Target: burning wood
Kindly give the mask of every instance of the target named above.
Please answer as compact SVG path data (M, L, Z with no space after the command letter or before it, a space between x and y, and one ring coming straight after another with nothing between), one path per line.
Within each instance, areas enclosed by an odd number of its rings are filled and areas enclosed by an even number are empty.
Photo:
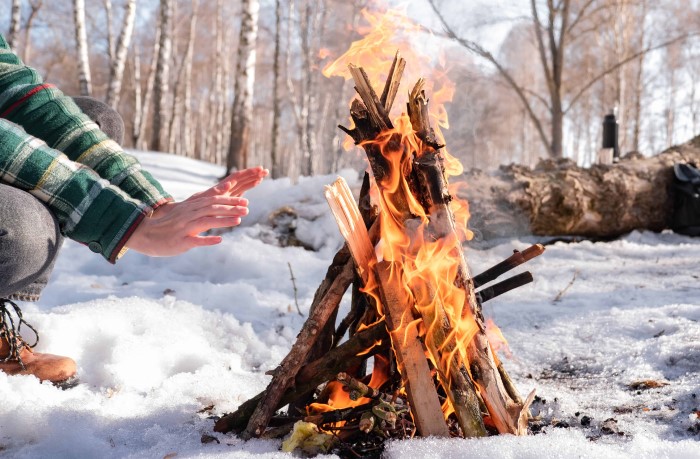
M456 202L449 191L446 171L455 167L431 126L422 78L409 94L408 113L392 121L388 115L396 95L405 63L397 52L381 97L377 97L366 73L361 67L349 66L360 98L351 105L354 129L343 128L367 153L376 191L370 193L367 179L360 200L366 204L371 193L381 211L360 210L346 184L340 179L327 189L326 197L347 245L336 257L328 275L317 292L310 315L288 357L279 366L265 391L216 423L217 432L240 431L244 438L265 435L275 410L291 402L289 416L275 419L289 425L268 432L288 432L295 421L311 422L342 441L371 432L382 437L397 431L399 419L402 435L477 437L493 432L525 435L534 390L524 401L503 366L496 358L481 311L481 303L533 280L530 272L523 273L491 286L485 285L544 251L538 244L516 254L476 277L471 276L461 244L466 234L467 206ZM355 296L369 306L364 312L354 310L334 328L339 299L352 281ZM361 363L373 358L373 372L366 377ZM337 345L348 329L350 333L347 343ZM311 348L326 350L320 355L311 354ZM318 386L316 397L308 394Z

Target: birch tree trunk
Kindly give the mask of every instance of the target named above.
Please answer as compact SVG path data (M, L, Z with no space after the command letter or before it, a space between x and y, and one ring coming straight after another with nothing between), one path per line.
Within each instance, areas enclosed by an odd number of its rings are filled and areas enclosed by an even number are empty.
M157 27L154 42L152 56L146 83L141 115L139 117L137 136L134 141L135 148L147 149L146 143L144 140L144 135L151 104L157 64L157 56L159 55L160 47L160 27Z
M111 62L110 75L106 103L116 110L119 102L125 65L128 51L133 33L136 10L136 0L128 0L125 6L124 18L119 38L114 53L114 57Z
M191 70L193 53L194 37L196 31L198 0L193 0L185 55L178 71L173 92L173 101L168 135L169 139L168 151L177 154L187 154L188 144L185 140L186 136L184 131L186 131L187 117L186 111L190 96L191 84Z
M10 26L7 37L7 41L10 47L14 49L17 45L17 40L19 36L21 19L21 4L20 0L12 0Z
M173 0L160 0L160 36L153 90L154 107L152 139L150 148L156 151L160 151L163 145L167 145L168 141L164 138L169 119L167 98L169 93L169 68L172 50L172 41L171 28Z
M199 4L199 0L192 0L192 15L185 59L185 82L183 106L183 120L184 124L183 128L182 143L185 156L192 156L194 151L193 134L192 136L193 124L191 119L192 89L192 81L193 59L196 26Z
M279 128L281 116L281 102L279 92L279 87L281 83L280 58L281 46L281 32L282 4L281 0L275 0L275 38L273 64L273 115L271 147L271 170L272 178L279 178L281 174L278 147Z
M211 155L214 163L218 164L224 153L224 117L226 102L224 97L223 54L224 28L223 25L223 0L217 0L215 27L216 31L215 36L216 46L215 44L214 82L212 90L210 91L209 100L210 107L214 107L213 126L213 132L206 130L202 132L202 135L213 136L213 142L210 142L212 150Z
M258 24L259 0L241 0L241 22L239 46L234 89L235 93L231 116L230 144L226 164L227 170L247 168L248 163L250 140L250 128L252 123L256 57L256 48Z
M133 54L133 63L132 61L133 72L132 76L134 89L134 118L132 126L132 144L134 148L138 148L138 143L140 138L141 122L141 118L143 115L143 107L141 71L140 50L136 49Z
M115 58L115 47L114 38L113 23L112 4L111 0L103 0L105 11L106 21L107 39L107 43L109 62L110 67L112 66Z
M92 87L89 60L89 56L87 40L87 35L85 23L85 0L73 0L73 7L76 45L78 69L78 76L81 96L92 96Z
M31 32L33 25L35 19L39 11L43 5L43 0L30 0L30 12L27 18L24 31L24 46L22 54L22 60L27 63L30 59L31 51Z

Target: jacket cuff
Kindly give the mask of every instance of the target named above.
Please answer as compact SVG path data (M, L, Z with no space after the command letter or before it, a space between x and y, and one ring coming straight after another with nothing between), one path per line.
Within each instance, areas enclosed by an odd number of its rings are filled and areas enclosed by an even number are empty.
M128 251L128 247L126 247L126 244L136 229L146 217L146 213L141 213L133 222L129 228L127 229L122 238L118 241L113 250L109 255L105 255L109 262L113 264L118 260Z

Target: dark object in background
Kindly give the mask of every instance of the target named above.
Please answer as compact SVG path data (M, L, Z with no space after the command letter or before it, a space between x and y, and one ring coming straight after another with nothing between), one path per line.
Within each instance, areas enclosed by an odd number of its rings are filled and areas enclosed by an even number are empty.
M674 172L673 187L675 192L674 199L674 209L672 223L672 229L678 233L690 236L700 236L700 170L697 169L694 164L678 163L674 165Z
M619 126L613 110L609 114L605 115L603 123L603 137L602 148L607 149L613 149L613 162L618 162L620 155L618 140Z

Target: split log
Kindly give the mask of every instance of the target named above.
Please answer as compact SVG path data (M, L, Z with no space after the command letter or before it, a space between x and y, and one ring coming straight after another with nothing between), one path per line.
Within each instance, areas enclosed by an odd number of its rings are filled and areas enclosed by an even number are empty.
M425 355L425 351L419 338L409 302L400 287L400 283L390 279L391 264L386 262L377 263L374 247L361 220L360 213L350 193L346 182L341 177L332 185L327 187L325 195L341 232L357 265L366 267L359 271L364 285L378 281L381 300L387 325L404 385L406 389L416 427L422 436L434 436L449 437L449 433Z
M392 267L391 263L383 261L378 264L376 273L380 280L380 286L387 323L402 378L403 384L406 390L417 431L423 436L450 437L449 433L425 355L425 351L418 335L418 328L413 322L410 306L404 292L397 287L397 283L390 279Z
M520 165L503 166L498 171L486 172L475 170L467 171L458 180L468 184L459 191L459 196L468 199L471 213L470 228L481 238L508 237L533 234L546 236L561 235L582 236L592 238L615 238L634 230L660 231L670 227L673 207L674 191L671 185L673 178L672 166L679 162L693 162L700 165L700 136L682 145L673 147L653 157L645 158L638 154L631 154L612 165L597 165L587 168L578 167L570 160L545 160L534 168Z

